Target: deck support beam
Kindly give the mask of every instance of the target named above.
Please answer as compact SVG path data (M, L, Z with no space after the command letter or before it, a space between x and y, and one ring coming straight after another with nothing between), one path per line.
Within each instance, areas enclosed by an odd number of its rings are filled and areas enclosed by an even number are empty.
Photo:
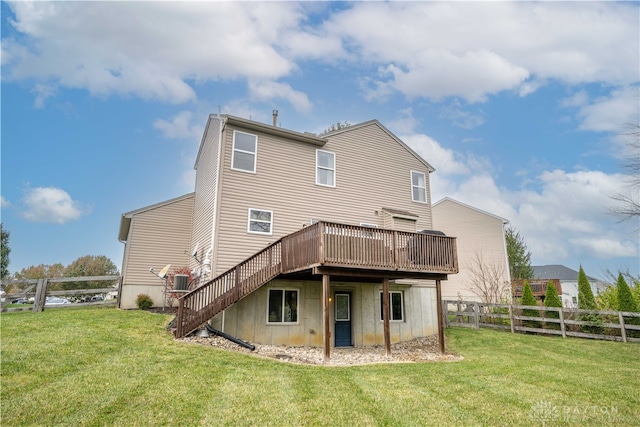
M438 341L440 354L445 354L445 342L443 320L442 293L441 284L441 280L436 280L436 295L437 317L438 337Z
M390 330L389 319L390 311L389 280L388 278L383 278L383 312L384 334L384 340L386 356L391 356Z
M330 323L329 318L330 308L330 304L329 300L330 296L330 276L327 274L323 274L322 279L322 288L323 324L324 348L324 363L327 363L330 359Z

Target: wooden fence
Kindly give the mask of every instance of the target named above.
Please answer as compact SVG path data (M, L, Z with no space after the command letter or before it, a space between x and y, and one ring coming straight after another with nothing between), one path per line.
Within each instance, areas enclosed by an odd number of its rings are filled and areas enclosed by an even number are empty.
M3 288L8 285L17 284L25 286L20 292L13 294L9 294L5 295L5 301L1 303L2 311L22 311L31 310L34 312L42 312L45 307L47 297L52 296L85 295L89 295L109 293L117 290L117 298L109 300L64 304L59 304L52 306L47 305L47 307L63 308L94 305L119 305L120 290L122 285L122 276L117 276L109 275L107 276L90 276L36 279L12 280L2 281ZM109 281L113 282L117 281L117 287L93 288L85 288L49 291L49 284L56 283L88 282L89 281L93 282L100 281ZM7 308L5 307L10 304L12 300L23 298L29 299L33 297L34 301L32 306Z
M445 327L456 326L477 328L484 327L517 332L558 335L564 337L574 337L620 341L625 342L640 342L640 313L575 309L576 308L563 308L501 304L493 304L477 302L456 300L442 300Z

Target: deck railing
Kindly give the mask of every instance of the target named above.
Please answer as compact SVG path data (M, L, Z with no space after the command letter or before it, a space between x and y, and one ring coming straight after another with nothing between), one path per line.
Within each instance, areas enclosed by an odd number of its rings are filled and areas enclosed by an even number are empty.
M282 271L281 264L281 239L261 251L198 288L186 294L180 299L175 336L180 337L184 336L219 313L279 275Z
M522 297L524 286L524 282L528 283L532 292L534 296L539 297L544 296L546 293L547 287L549 283L552 283L555 288L558 295L562 295L562 290L561 283L559 279L531 279L523 280L519 279L512 282L512 296L517 297Z
M446 236L405 232L325 222L319 222L286 236L202 286L184 295L180 300L177 322L176 337L184 336L217 314L279 275L307 269L316 266L321 266L446 274L453 274L458 272L455 238Z

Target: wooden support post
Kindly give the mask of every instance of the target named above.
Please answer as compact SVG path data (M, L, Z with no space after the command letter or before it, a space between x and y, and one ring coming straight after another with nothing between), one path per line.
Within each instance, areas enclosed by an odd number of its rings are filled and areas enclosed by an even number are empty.
M391 355L390 337L389 322L390 309L389 283L389 279L384 277L383 282L383 312L384 334L384 340L386 355L389 356Z
M323 288L322 292L323 296L322 300L323 302L323 323L324 345L324 363L328 362L330 359L330 323L329 319L330 309L329 301L330 293L330 276L327 274L323 274L322 279L322 284Z
M182 338L183 334L183 327L184 305L184 299L180 297L179 301L179 305L176 320L176 328L175 337L178 338Z
M627 340L627 336L625 326L624 317L622 316L622 312L618 312L620 326L621 334L624 343L625 342L626 344Z
M436 296L437 302L438 334L438 338L439 350L441 354L445 354L445 340L443 322L442 298L441 285L441 280L437 279L436 282Z
M561 329L562 337L565 338L566 338L566 326L564 320L563 309L564 308L560 307L559 312L559 317Z

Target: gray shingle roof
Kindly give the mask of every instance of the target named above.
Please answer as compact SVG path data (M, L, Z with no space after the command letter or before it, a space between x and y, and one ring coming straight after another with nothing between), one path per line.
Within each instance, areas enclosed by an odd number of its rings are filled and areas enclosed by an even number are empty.
M562 265L544 265L542 266L532 266L534 273L534 278L547 279L558 279L562 281L578 281L578 271L569 268ZM593 281L598 280L588 276L589 281Z

